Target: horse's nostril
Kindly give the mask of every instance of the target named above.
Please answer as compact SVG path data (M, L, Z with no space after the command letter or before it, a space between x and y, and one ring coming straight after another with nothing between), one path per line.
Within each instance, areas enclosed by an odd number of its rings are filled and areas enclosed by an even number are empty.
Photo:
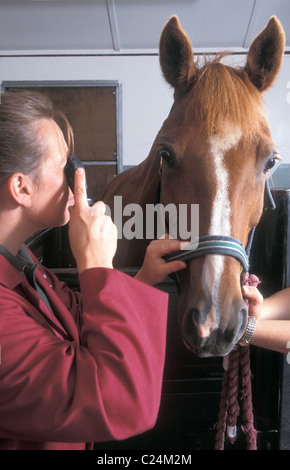
M211 337L213 333L216 329L216 322L212 320L210 313L202 312L196 309L194 309L185 315L182 327L183 334L186 341L188 343L191 345L195 345L197 342L200 346L205 344Z
M192 315L193 325L197 330L199 338L201 339L210 337L217 327L216 322L216 318L215 313L212 308L208 311L199 311L195 310Z

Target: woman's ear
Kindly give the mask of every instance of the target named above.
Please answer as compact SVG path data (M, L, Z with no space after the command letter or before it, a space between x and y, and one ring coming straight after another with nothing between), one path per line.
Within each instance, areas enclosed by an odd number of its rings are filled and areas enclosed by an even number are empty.
M32 195L34 190L34 186L29 176L22 173L14 173L8 178L7 183L7 188L10 195L18 204L22 206L27 208L31 207L32 201Z

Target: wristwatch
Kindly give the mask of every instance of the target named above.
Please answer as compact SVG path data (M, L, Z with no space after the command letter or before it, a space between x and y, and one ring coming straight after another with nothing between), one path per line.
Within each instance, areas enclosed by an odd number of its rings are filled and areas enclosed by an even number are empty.
M256 318L253 316L249 316L248 319L248 321L246 329L239 343L241 346L245 346L250 344L255 328L256 324Z

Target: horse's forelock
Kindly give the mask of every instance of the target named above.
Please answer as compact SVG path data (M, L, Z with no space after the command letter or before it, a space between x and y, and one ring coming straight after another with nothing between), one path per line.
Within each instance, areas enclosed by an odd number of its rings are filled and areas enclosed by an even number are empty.
M187 94L190 103L188 108L189 118L193 117L197 125L202 129L205 136L212 136L217 134L222 137L226 131L225 123L230 123L232 127L241 129L244 140L248 141L256 136L260 129L261 124L265 119L265 114L263 108L262 95L251 82L248 77L243 68L234 68L221 63L220 61L221 57L219 56L212 60L206 60L205 64L196 71L194 83L191 89Z

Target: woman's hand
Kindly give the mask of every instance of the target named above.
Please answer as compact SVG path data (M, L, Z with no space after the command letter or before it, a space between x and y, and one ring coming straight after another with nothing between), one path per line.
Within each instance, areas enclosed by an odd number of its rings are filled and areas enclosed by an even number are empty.
M251 286L243 286L243 289L242 289L244 297L249 300L248 312L249 316L253 316L257 318L261 315L263 303L264 300L262 295L259 290L255 287Z
M153 240L147 248L143 264L140 270L135 277L137 279L149 285L154 285L163 281L167 275L185 268L187 264L181 261L175 261L167 262L162 258L165 254L182 249L182 242L167 238L164 239Z
M100 267L113 268L113 259L115 255L117 247L117 229L110 218L105 213L105 205L102 201L95 203L92 207L88 207L85 180L85 173L83 169L78 169L75 173L74 195L75 205L69 208L70 213L69 236L72 252L76 260L79 272L89 268Z

